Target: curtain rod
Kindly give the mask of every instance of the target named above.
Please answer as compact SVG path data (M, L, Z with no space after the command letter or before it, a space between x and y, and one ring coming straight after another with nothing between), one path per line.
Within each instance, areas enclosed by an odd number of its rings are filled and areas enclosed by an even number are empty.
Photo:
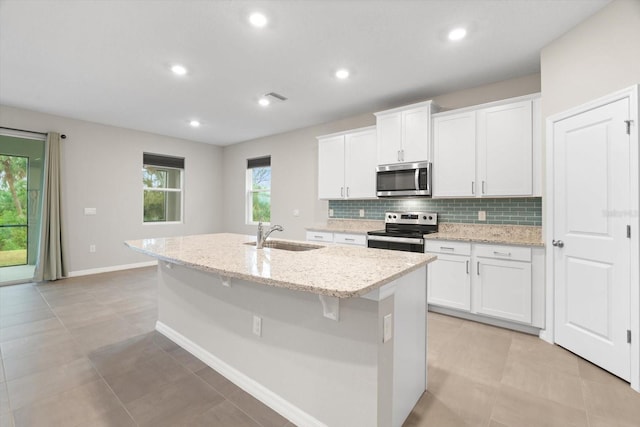
M8 127L0 126L0 129L3 129L16 131L25 132L47 136L48 135L47 133L34 131L22 129ZM66 139L66 135L62 134L60 135L61 139Z

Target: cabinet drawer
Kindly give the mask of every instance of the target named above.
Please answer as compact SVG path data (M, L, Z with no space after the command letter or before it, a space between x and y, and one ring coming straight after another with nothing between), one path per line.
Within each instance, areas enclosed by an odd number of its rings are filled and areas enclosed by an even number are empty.
M526 247L508 246L478 244L476 244L475 247L475 255L479 257L522 261L531 262L531 248Z
M431 253L432 252L437 253L441 253L461 255L471 255L471 244L466 242L456 242L450 241L430 240L432 241L427 240L425 246L425 252Z
M367 240L365 235L359 234L352 234L334 233L334 243L347 244L365 246L367 246Z
M333 242L333 233L328 232L314 231L307 231L306 234L306 240L309 241L314 241Z

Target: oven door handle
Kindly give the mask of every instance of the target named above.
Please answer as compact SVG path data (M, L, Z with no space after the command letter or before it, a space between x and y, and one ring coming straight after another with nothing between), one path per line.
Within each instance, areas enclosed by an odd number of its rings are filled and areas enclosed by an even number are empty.
M368 235L368 240L377 241L390 242L401 243L416 244L420 245L424 244L424 239L414 238L394 237L388 236L384 236Z

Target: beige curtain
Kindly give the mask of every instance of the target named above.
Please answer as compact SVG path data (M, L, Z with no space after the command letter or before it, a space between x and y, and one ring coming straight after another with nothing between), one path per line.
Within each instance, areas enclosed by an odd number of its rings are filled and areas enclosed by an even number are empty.
M43 202L40 247L40 252L36 266L35 281L56 280L67 276L67 269L64 258L64 249L62 244L60 174L60 137L58 133L50 132L47 136L45 147L45 155L46 163Z

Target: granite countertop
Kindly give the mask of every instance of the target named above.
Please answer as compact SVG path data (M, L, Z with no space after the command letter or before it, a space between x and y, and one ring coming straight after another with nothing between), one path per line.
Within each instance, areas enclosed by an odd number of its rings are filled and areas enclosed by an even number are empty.
M269 248L259 249L244 243L257 241L255 236L222 233L216 234L199 235L126 241L125 245L134 250L164 261L222 275L226 277L246 280L266 285L344 298L361 296L435 260L435 256L418 253L372 249L352 246L313 244L320 249L296 252ZM306 242L277 239L291 244L310 245Z
M336 219L329 219L326 224L319 224L305 228L309 231L317 231L332 232L356 234L367 234L368 231L381 230L385 228L385 224L383 220Z
M530 246L544 246L542 239L542 227L536 226L502 225L480 224L443 223L439 225L437 233L425 235L425 239L463 241L483 243L504 244Z

